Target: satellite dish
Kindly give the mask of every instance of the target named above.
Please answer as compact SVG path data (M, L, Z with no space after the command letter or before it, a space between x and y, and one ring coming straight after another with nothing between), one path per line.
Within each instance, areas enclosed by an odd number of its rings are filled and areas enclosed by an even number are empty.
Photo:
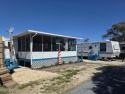
M11 27L9 30L10 34L11 33L14 31L14 27Z

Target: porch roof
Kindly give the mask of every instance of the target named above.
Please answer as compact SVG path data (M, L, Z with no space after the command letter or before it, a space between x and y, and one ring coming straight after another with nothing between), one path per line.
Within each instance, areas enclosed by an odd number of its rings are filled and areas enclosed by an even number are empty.
M21 33L14 35L14 37L18 37L23 36L28 34L32 34L30 33L35 34L37 33L38 34L44 35L55 36L59 37L70 38L80 40L84 39L82 38L80 38L68 36L56 34L44 32L32 30L29 30L25 31Z

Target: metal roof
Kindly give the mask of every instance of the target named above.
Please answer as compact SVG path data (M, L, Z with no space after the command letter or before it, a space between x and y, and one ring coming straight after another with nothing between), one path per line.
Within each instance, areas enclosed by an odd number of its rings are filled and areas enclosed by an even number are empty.
M69 38L81 40L84 38L80 38L68 36L56 34L44 32L32 30L28 30L26 31L25 31L21 33L14 35L14 37L18 37L23 36L28 34L32 34L30 33L35 34L37 33L38 34L44 35L55 36L60 37Z

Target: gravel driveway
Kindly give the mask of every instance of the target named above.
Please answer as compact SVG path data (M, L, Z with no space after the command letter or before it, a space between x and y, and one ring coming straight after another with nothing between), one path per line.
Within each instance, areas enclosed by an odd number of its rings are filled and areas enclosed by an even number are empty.
M65 92L64 94L125 94L125 66L115 66L115 67L111 69L112 70L106 72L104 71L101 73L99 73L95 74L95 75L90 81L83 83L82 83L78 86L72 89ZM103 67L99 69L103 70L105 68Z

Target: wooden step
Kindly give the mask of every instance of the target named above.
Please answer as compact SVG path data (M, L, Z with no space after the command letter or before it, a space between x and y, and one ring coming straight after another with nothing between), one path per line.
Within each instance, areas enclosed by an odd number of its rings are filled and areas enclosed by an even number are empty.
M4 67L1 67L3 68L0 68L0 71L8 68Z
M0 84L4 84L2 83L9 80L12 80L11 74L7 73L6 74L0 75Z
M6 73L9 73L9 71L6 67L5 69L0 70L0 75L2 75Z
M6 88L10 88L11 89L17 86L19 86L17 85L19 84L14 81L10 81L10 82L3 84Z
M11 80L13 79L6 81L3 82L3 84L4 84L8 83L14 80Z
M0 77L1 79L12 75L9 73L5 73L7 74L0 75Z
M2 82L9 81L7 80L12 80L12 77L11 76L7 76L9 77L1 78Z

